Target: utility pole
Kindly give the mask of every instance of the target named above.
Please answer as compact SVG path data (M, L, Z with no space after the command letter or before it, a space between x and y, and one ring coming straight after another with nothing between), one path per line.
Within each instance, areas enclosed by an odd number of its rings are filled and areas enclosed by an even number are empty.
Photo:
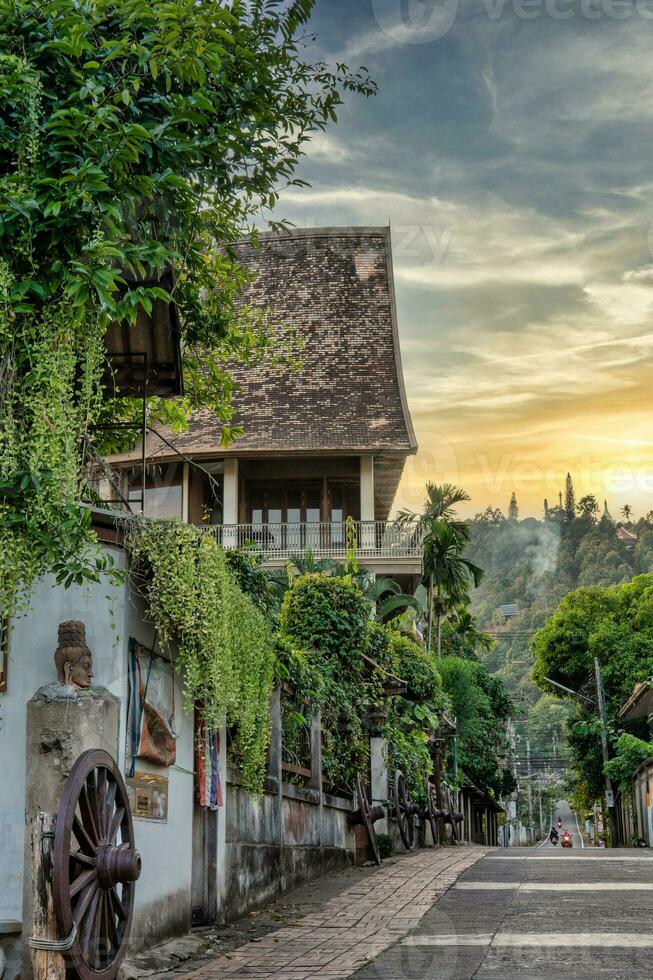
M527 737L526 742L527 766L527 783L528 801L529 823L529 838L532 844L534 842L534 829L533 810L532 787L532 778L530 758L530 741Z
M542 784L541 777L538 777L538 783L539 805L539 812L540 834L543 839L544 836L544 824L543 815L542 792Z
M607 716L601 670L598 658L594 657L594 663L597 697L597 705L601 722L601 740L603 760L605 765L609 760ZM617 824L614 803L614 793L611 781L606 773L605 778L605 796L610 834L610 846L615 848L618 844L618 837Z

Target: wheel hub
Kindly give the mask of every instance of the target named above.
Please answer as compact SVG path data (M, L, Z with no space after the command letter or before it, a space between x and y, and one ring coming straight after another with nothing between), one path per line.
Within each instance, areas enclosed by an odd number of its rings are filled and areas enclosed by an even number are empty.
M112 888L117 884L124 884L137 881L141 873L141 858L139 852L126 844L116 846L109 844L102 844L98 846L97 859L97 877L100 887L106 890Z

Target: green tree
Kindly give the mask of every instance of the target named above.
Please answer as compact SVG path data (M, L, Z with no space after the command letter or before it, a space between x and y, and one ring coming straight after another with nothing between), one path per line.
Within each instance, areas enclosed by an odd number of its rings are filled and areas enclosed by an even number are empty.
M397 517L397 523L402 524L418 521L425 525L435 520L445 523L453 529L456 534L464 540L469 539L469 529L468 524L458 518L456 510L458 505L471 499L466 491L450 483L436 484L427 482L426 489L427 495L421 515L409 510L400 511Z
M599 510L599 506L593 494L586 494L578 501L577 508L579 514L590 519L593 523Z
M508 519L514 521L518 520L519 514L519 510L518 506L515 492L513 491L509 502L508 515Z
M230 358L253 359L273 340L262 320L237 304L244 277L228 244L245 233L256 215L274 208L280 188L294 182L294 171L310 136L334 119L345 90L371 94L375 88L364 70L357 74L307 59L304 31L314 0L296 0L287 6L265 0L216 3L211 0L101 0L97 2L0 0L0 469L0 604L6 611L34 576L53 569L67 583L98 571L79 556L91 537L87 518L76 507L89 423L102 412L105 327L111 320L133 324L156 303L175 302L179 316L187 393L183 402L151 405L151 411L180 426L195 405L212 408L227 439L234 435L229 404L231 385L224 365ZM156 282L169 269L175 274L172 294ZM130 412L123 403L104 407L105 414Z
M427 611L428 615L427 634L427 649L431 650L432 640L432 619L434 609L437 621L437 651L439 656L441 652L441 629L442 619L447 609L463 601L470 586L478 587L483 577L483 570L468 559L463 556L465 542L455 527L436 519L432 519L425 523L425 533L423 545L423 580L427 588Z
M572 477L571 477L570 473L567 473L565 484L564 509L567 522L571 523L575 517L576 511L575 494Z
M633 512L632 507L628 504L626 504L621 507L621 514L628 525L630 524Z
M601 664L609 717L615 722L622 706L629 697L635 684L653 675L653 575L643 575L626 584L605 588L582 588L568 594L561 602L559 608L534 638L535 665L533 675L538 685L544 690L557 695L557 690L548 684L546 677L594 698L593 665L595 656ZM574 719L570 723L568 736L577 769L596 794L600 796L602 781L602 763L595 707L578 705ZM633 723L636 729L632 734L642 736L642 725Z
M460 768L473 783L498 799L509 788L509 778L501 764L499 754L505 748L506 732L506 723L514 708L511 700L500 680L490 675L481 664L453 656L442 656L437 662L444 690L450 699L458 731L458 759Z

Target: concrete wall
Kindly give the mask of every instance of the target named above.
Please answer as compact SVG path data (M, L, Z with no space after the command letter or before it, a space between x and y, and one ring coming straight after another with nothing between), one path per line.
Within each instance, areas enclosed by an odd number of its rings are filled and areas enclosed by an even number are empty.
M271 787L260 797L248 792L236 783L229 782L226 829L224 912L226 918L233 918L287 890L300 884L323 872L352 863L355 849L354 832L347 819L352 810L352 803L282 782L280 791Z

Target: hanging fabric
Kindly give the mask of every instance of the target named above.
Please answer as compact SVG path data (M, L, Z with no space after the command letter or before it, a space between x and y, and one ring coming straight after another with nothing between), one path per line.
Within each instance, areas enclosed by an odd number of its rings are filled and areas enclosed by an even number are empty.
M196 713L195 728L195 795L198 802L201 807L214 810L223 805L223 795L219 768L220 736L215 732L207 732L204 721Z
M163 702L165 698L166 676L170 670L169 665L152 650L141 645L133 638L129 639L130 724L130 749L131 761L129 775L133 778L137 757L168 768L176 763L176 738L166 717L166 706Z

